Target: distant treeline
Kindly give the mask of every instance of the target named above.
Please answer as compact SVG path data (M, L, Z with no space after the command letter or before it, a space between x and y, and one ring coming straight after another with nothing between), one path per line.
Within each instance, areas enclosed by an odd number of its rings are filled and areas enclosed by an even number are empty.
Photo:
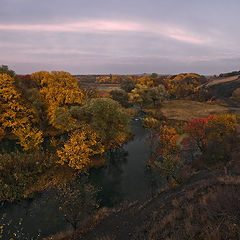
M221 77L229 77L233 76L240 75L240 71L234 71L232 72L226 73L222 73L218 76Z

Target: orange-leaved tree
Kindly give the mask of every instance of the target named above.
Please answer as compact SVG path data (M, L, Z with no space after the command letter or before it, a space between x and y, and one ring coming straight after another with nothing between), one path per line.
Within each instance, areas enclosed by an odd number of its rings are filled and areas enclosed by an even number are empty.
M63 164L61 165L66 164L70 167L77 170L84 171L88 170L89 167L94 166L93 157L99 155L103 154L104 150L104 148L102 144L101 145L101 140L96 132L86 125L84 125L79 129L74 131L70 137L70 139L64 144L63 148L57 151L59 158L59 159L58 163Z
M180 148L177 143L179 136L174 128L165 125L161 128L159 132L154 135L155 140L153 140L155 146L150 158L149 163L149 165L154 167L158 169L164 176L171 177L177 182L179 182L176 176L176 172L182 165L183 164L180 158Z
M18 90L15 86L15 79L6 74L0 74L0 105L1 103L0 112L0 129L1 135L7 134L12 134L16 136L24 150L28 150L36 147L43 141L42 136L42 132L35 126L37 121L36 114L34 110L23 98Z
M74 105L81 105L84 99L84 95L82 91L79 87L77 79L67 72L59 71L47 72L43 71L41 72L36 72L31 75L31 79L36 82L39 88L40 99L45 103L48 120L51 125L58 129L62 129L64 128L67 130L72 129L73 125L74 125L75 121L67 112L69 108L69 106ZM65 120L61 123L61 119Z
M232 148L234 144L234 139L236 128L237 120L235 115L229 114L222 114L218 115L211 115L206 118L201 118L188 122L185 128L186 131L189 135L191 142L195 143L198 149L203 154L204 158L211 158L211 156L219 159L223 157L223 155L229 157L230 152L229 148Z
M195 143L202 153L203 152L205 151L208 140L208 124L211 119L215 117L214 115L210 115L209 117L205 118L199 118L188 122L188 123L185 128L185 130L189 135L195 142Z

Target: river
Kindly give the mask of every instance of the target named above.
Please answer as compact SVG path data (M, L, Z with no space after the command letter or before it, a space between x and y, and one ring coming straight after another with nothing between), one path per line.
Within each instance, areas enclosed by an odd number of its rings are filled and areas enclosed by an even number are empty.
M121 148L110 151L106 154L107 161L106 165L102 168L91 170L89 178L92 183L101 189L98 195L100 201L100 205L110 207L115 206L124 201L144 200L148 196L151 194L151 187L152 185L151 178L146 170L146 164L149 154L149 149L146 142L149 131L142 127L141 114L131 122L131 129L134 135L134 139L127 143ZM37 239L38 232L40 232L40 239L59 232L64 231L71 227L65 221L62 212L58 210L58 204L51 191L47 191L40 194L31 200L24 200L18 203L8 204L3 207L0 211L0 217L3 216L0 220L0 226L4 224L5 233L6 235L1 239L20 239L22 240ZM11 233L7 234L6 229ZM13 237L15 232L17 237ZM4 217L4 212L7 215Z

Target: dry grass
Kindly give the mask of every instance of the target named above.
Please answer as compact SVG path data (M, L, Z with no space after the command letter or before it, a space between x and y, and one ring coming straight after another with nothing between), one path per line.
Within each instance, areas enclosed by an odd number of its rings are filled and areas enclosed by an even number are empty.
M104 85L100 85L95 88L98 90L102 90L110 92L110 91L115 90L120 90L120 87L118 86L110 86Z
M219 114L228 112L230 110L226 107L221 106L214 104L210 104L199 102L184 100L173 100L171 101L167 101L163 103L161 111L166 118L176 120L180 120L187 121L192 120L197 118L206 117L211 114Z
M195 196L190 198L187 195L188 192L181 194L178 198L173 200L171 206L165 201L165 207L159 210L158 214L155 213L152 217L152 223L147 228L146 226L148 234L143 238L152 240L163 239L175 240L194 239L202 239L216 240L227 239L240 239L240 196L239 177L227 176L217 179L213 179L207 183L201 184L195 188L195 190L190 192Z
M216 84L225 83L223 82L228 82L236 80L240 77L240 75L235 75L237 76L233 76L224 78L217 78L211 81L207 84L207 86L211 86Z
M202 240L219 240L226 239L230 240L240 239L240 176L232 174L225 174L223 170L218 170L210 172L205 170L197 173L185 184L176 188L166 188L154 197L143 204L135 202L112 212L104 211L98 214L100 218L96 221L97 223L85 230L85 234L77 234L75 239L78 240L82 239L87 240L149 240L187 240L191 239ZM60 234L55 239L70 240L70 234L65 236Z

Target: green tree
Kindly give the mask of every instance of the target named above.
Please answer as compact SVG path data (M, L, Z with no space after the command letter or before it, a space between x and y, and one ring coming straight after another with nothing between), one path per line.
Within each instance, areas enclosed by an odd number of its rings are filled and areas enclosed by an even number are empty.
M14 71L9 69L7 65L1 65L0 68L0 74L4 74L4 73L9 75L10 77L14 77L15 76L15 72Z
M158 87L149 87L145 85L138 84L137 83L136 88L133 89L129 95L130 101L138 105L142 106L144 105L153 103L154 105L159 104L167 98L168 94L163 85L159 85Z
M132 79L128 77L125 77L121 80L120 85L121 89L122 89L127 92L131 92L132 90L133 88L134 90L135 85L133 80Z
M127 92L126 92L123 90L112 90L110 93L111 96L113 100L114 100L120 103L122 106L127 107L128 105L128 96Z
M130 116L125 112L122 109L121 105L117 102L111 99L107 98L98 98L96 99L92 99L84 104L81 108L73 107L71 111L74 117L81 120L86 122L86 123L90 124L91 128L96 131L101 139L105 149L109 149L120 146L125 142L130 132L129 127Z
M156 73L152 73L151 76L152 79L157 79L158 78L158 74Z

